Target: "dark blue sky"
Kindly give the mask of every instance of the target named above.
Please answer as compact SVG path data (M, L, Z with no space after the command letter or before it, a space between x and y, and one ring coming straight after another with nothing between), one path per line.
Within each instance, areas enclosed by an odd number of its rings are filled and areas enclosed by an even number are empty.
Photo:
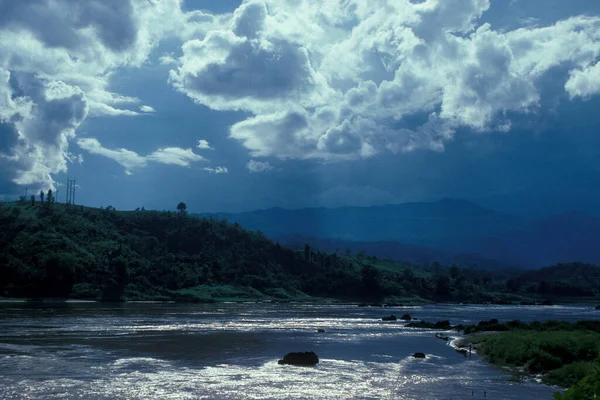
M374 205L455 197L469 199L496 210L538 217L574 210L600 215L596 205L600 204L600 4L595 1L506 1L390 2L399 12L367 7L369 2L354 0L329 9L316 1L247 1L187 0L179 10L176 0L163 0L152 7L142 2L119 1L121 24L132 24L117 37L108 36L115 17L98 1L90 0L89 7L98 7L95 14L65 14L74 0L62 0L46 12L47 18L67 27L63 36L37 26L36 9L0 2L0 11L9 16L0 20L0 61L0 83L0 194L9 199L29 188L58 188L60 201L67 175L78 179L77 202L92 206L169 209L184 200L192 212L239 211L271 207ZM26 48L36 49L30 59L24 58Z

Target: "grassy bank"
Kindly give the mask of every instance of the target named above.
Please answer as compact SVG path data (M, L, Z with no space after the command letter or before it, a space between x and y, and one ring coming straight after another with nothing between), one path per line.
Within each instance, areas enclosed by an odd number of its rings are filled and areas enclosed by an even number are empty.
M545 384L569 387L596 374L595 366L600 362L599 354L600 346L600 321L583 321L572 323L557 321L525 323L518 321L500 322L496 320L481 321L478 325L467 326L464 331L467 335L456 344L460 347L467 348L471 345L488 362L501 367L507 367L515 374L520 376L539 377Z

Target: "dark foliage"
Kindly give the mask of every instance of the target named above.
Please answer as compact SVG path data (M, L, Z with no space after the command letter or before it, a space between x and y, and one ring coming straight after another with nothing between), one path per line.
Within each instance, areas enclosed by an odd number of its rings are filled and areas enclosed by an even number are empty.
M245 230L236 223L185 216L182 205L177 212L138 211L122 212L109 207L103 210L55 203L51 206L21 202L0 205L0 296L17 297L64 297L112 300L128 299L143 300L215 301L221 299L298 299L310 296L379 302L385 298L410 302L437 301L488 302L510 302L533 301L537 296L554 297L575 293L564 289L565 285L581 284L583 292L594 295L598 294L598 280L563 280L563 275L555 274L557 280L547 279L548 274L542 274L544 281L531 274L524 277L442 266L437 263L421 266L378 259L360 252L356 255L319 252L309 244L298 250L286 248L266 238L262 233ZM593 279L598 270L590 266L577 269Z

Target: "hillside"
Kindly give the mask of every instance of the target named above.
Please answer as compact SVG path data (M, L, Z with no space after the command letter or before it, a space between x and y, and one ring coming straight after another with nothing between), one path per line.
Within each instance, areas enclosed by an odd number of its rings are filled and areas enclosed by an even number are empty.
M510 263L518 263L532 267L539 267L559 263L578 261L596 264L600 264L600 219L579 213L568 213L537 222L515 231L501 232L478 241L473 247L478 253L486 257L504 261Z
M484 271L442 266L438 263L420 267L406 263L382 260L376 257L360 254L354 256L313 250L309 244L300 250L290 249L273 242L260 233L246 230L237 224L211 219L190 217L180 213L149 211L118 212L113 209L97 209L59 204L32 205L28 203L0 204L0 296L28 298L49 297L113 300L167 300L188 301L257 300L261 299L298 300L322 297L350 300L380 300L413 302L434 301L484 302L528 301L562 296L561 275L556 275L557 282L532 277L521 284L520 272L510 271L490 274ZM586 283L585 291L569 291L569 297L594 298L600 293L600 281ZM567 270L573 269L567 265L556 268Z
M309 243L316 249L327 252L337 252L353 254L363 253L381 258L423 265L428 265L435 262L445 265L456 265L463 268L486 270L498 270L522 267L518 265L487 258L474 254L453 252L449 250L440 250L428 247L389 241L376 241L372 242L358 241L350 241L339 239L309 237L299 235L287 235L276 238L279 243L295 249L302 249L305 243Z
M259 230L269 237L295 245L298 238L313 238L322 250L332 251L332 242L337 241L336 248L360 251L356 246L360 247L368 253L382 257L422 263L434 261L465 266L477 266L491 269L511 266L528 269L575 261L600 264L600 219L580 213L570 213L538 221L529 221L521 218L492 211L465 200L446 199L437 202L425 203L411 203L374 207L349 207L333 209L315 208L293 210L277 209L261 210L237 214L205 214L210 217L239 223L250 229Z
M443 249L453 249L457 246L464 248L477 239L500 232L518 229L524 226L525 222L520 218L491 211L466 200L445 199L437 202L421 202L373 207L346 207L333 209L321 208L312 208L289 210L277 208L236 214L204 214L200 216L216 218L238 223L250 229L259 230L271 238L289 235L298 235L323 238L332 238L353 241L391 241Z

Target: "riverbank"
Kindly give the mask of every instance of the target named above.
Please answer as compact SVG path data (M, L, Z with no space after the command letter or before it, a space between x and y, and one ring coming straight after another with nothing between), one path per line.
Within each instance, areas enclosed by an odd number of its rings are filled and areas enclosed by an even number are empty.
M450 343L456 350L465 353L470 350L481 357L487 362L505 370L520 379L529 379L552 386L568 388L595 374L594 366L600 362L598 351L600 347L600 321L582 321L575 323L569 323L557 321L525 323L514 321L501 323L496 320L482 321L478 324L465 327L464 333Z

